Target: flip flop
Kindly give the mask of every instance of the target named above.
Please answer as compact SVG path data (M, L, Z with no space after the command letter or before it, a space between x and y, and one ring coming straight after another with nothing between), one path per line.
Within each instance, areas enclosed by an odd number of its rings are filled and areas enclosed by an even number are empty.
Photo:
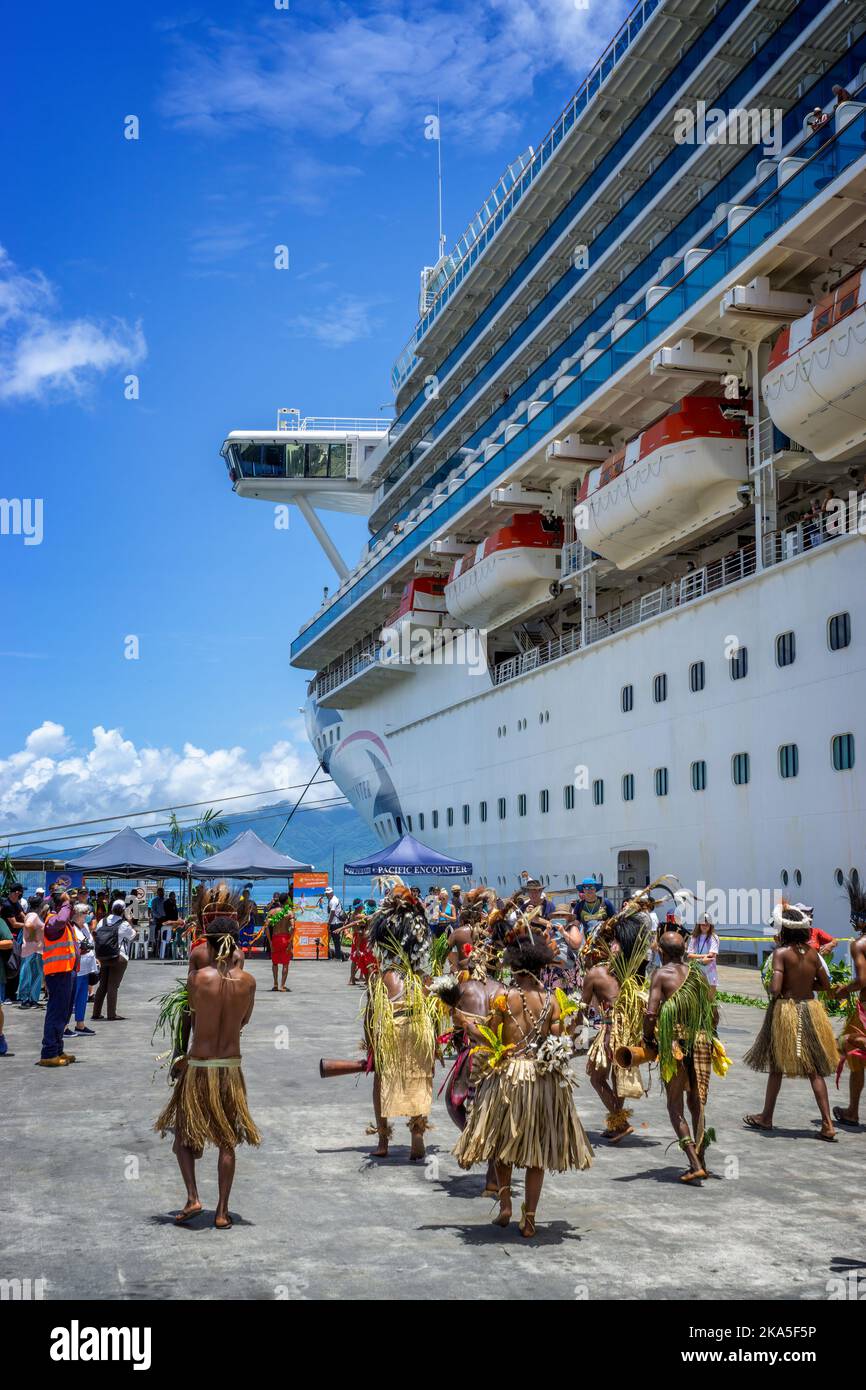
M852 1127L860 1127L860 1122L851 1119L844 1114L841 1106L834 1106L832 1112L835 1120L841 1124Z
M710 1176L704 1168L697 1170L690 1170L680 1176L679 1181L684 1184L689 1184L693 1182L702 1180Z
M199 1215L203 1209L200 1203L197 1209L189 1212L183 1210L175 1215L174 1219L175 1225L182 1225Z
M825 1142L831 1142L835 1143L838 1142L838 1137L835 1133L829 1134L824 1133L822 1129L818 1131L817 1138Z
M772 1132L772 1126L764 1125L758 1122L757 1117L752 1115L743 1115L743 1123L746 1127L760 1132L767 1133Z

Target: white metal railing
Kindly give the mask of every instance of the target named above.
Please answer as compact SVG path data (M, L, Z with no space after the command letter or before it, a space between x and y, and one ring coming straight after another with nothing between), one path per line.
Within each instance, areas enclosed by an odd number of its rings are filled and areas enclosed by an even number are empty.
M753 575L756 570L757 546L752 543L704 567L688 572L679 579L585 622L583 643L578 627L559 639L546 642L498 664L491 673L493 684L498 686L630 627L649 621ZM852 490L847 498L835 499L792 525L766 535L763 541L763 563L766 568L793 558L843 535L866 534L866 489L858 493ZM575 541L567 550L581 543Z
M573 540L566 543L562 548L562 579L579 574L589 569L595 561L595 555L580 540Z
M749 470L753 473L771 463L781 454L805 454L809 451L776 429L771 418L766 417L760 421L757 430L757 436L759 463L755 464L755 425L751 426L748 432L748 448Z
M373 432L383 435L387 432L391 424L391 420L380 416L376 417L313 417L303 417L298 427L300 431L328 431Z
M281 408L277 412L277 432L303 432L307 431L330 432L373 432L384 435L393 423L391 419L380 415L376 417L331 417L309 416L302 418L299 409Z
M320 699L379 660L383 644L377 643L372 646L343 659L318 676L315 685L315 697Z

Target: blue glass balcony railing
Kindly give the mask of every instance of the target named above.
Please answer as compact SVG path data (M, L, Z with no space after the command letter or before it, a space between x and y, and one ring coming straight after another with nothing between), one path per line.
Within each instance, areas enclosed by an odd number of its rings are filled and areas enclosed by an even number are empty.
M453 275L459 276L458 284L516 207L526 188L545 166L579 116L621 59L658 7L660 0L640 0L589 73L534 154L527 170L522 157L517 171L510 165L447 258L439 276L426 288L438 297ZM448 296L434 304L422 320L394 367L391 375L395 391L414 366L414 349L450 294L450 289Z
M689 237L700 232L718 204L731 198L752 178L763 153L760 147L751 149L633 269L520 386L522 397L553 373L564 358L572 354L589 333L604 325L614 308L640 291L663 259L678 253ZM460 393L425 432L425 442L434 443L487 382L491 380L539 326L586 276L586 272L569 268ZM690 158L694 148L678 145L628 201L592 243L591 254L596 263L609 248L626 235L638 211L674 179L684 150ZM787 143L801 131L805 115L816 105L830 100L832 83L849 80L859 55L866 55L866 46L862 37L800 100L783 118L783 141ZM754 82L757 55L718 98L720 105L735 107ZM403 511L389 517L383 531L410 510L426 492L434 491L455 462L452 458L406 500ZM513 402L504 402L462 446L471 447L490 434L513 411ZM823 8L823 0L805 0L779 34L782 52L803 23L802 9ZM413 450L396 464L385 480L386 494L421 456ZM774 42L772 53L762 50L761 67L765 68L780 55ZM543 254L554 231L553 226L529 255ZM398 420L404 427L411 407ZM495 308L492 304L479 321Z
M498 452L406 534L404 538L296 638L290 649L293 660L365 595L385 583L396 566L416 554L479 494L488 494L505 472L517 464L526 452L565 421L616 373L645 354L649 346L669 331L673 324L702 298L733 278L739 264L777 233L782 226L820 196L839 175L866 155L866 110L838 133L829 135L801 168L779 188L771 178L760 189L766 196L745 221L725 236L702 260L553 399L530 421L516 422L518 430Z
M682 57L677 66L591 174L579 186L559 215L518 265L482 313L478 316L457 344L435 368L426 368L425 375L434 373L442 381L468 351L483 328L498 314L535 266L575 220L585 203L615 170L632 145L676 93L743 8L733 0L728 1L693 46ZM800 0L792 12L751 59L714 98L713 104L727 109L736 106L743 95L790 48L807 24L828 7L829 0ZM602 235L611 240L623 235L636 212L675 176L678 168L694 155L693 146L677 145L608 225ZM399 415L394 424L405 427L424 406L429 398L420 389ZM570 289L585 273L572 269L562 278ZM591 249L596 259L602 250L600 236ZM467 390L474 388L475 378Z

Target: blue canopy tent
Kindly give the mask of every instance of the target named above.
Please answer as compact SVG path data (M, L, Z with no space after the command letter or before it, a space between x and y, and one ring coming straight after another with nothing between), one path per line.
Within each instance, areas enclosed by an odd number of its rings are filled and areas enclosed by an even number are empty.
M149 842L134 828L127 826L112 836L104 843L78 856L65 861L66 869L112 877L181 878L187 873L188 861L163 847Z
M224 849L190 866L191 877L199 879L237 879L252 880L270 878L287 878L297 871L309 871L314 867L307 863L302 863L277 851L260 839L253 831L248 829L240 834Z
M464 876L472 874L472 863L455 860L426 846L407 833L390 845L369 856L344 864L344 874L348 876L371 878L382 875L411 875Z

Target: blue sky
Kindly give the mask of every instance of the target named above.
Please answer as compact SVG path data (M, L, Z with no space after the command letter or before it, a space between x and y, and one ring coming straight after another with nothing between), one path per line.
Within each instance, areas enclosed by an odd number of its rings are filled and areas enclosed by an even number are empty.
M0 497L42 502L44 540L28 547L21 536L0 535L4 691L0 721L0 832L88 814L295 783L312 764L298 714L306 677L288 666L288 644L333 575L297 513L288 532L275 531L269 507L233 496L218 451L229 428L270 426L280 405L323 414L373 414L390 400L389 367L414 325L419 269L436 254L435 146L423 138L424 117L441 101L447 241L454 242L508 162L545 132L630 6L590 0L479 0L472 6L429 0L292 1L286 11L265 0L186 6L47 3L18 9L2 41L8 59L2 88L4 213L0 219ZM331 514L331 529L352 560L360 549L364 523ZM289 246L290 270L274 270L274 246ZM139 376L139 400L124 399L124 378ZM124 119L140 120L139 140L124 139ZM139 660L126 660L124 641L138 637Z

